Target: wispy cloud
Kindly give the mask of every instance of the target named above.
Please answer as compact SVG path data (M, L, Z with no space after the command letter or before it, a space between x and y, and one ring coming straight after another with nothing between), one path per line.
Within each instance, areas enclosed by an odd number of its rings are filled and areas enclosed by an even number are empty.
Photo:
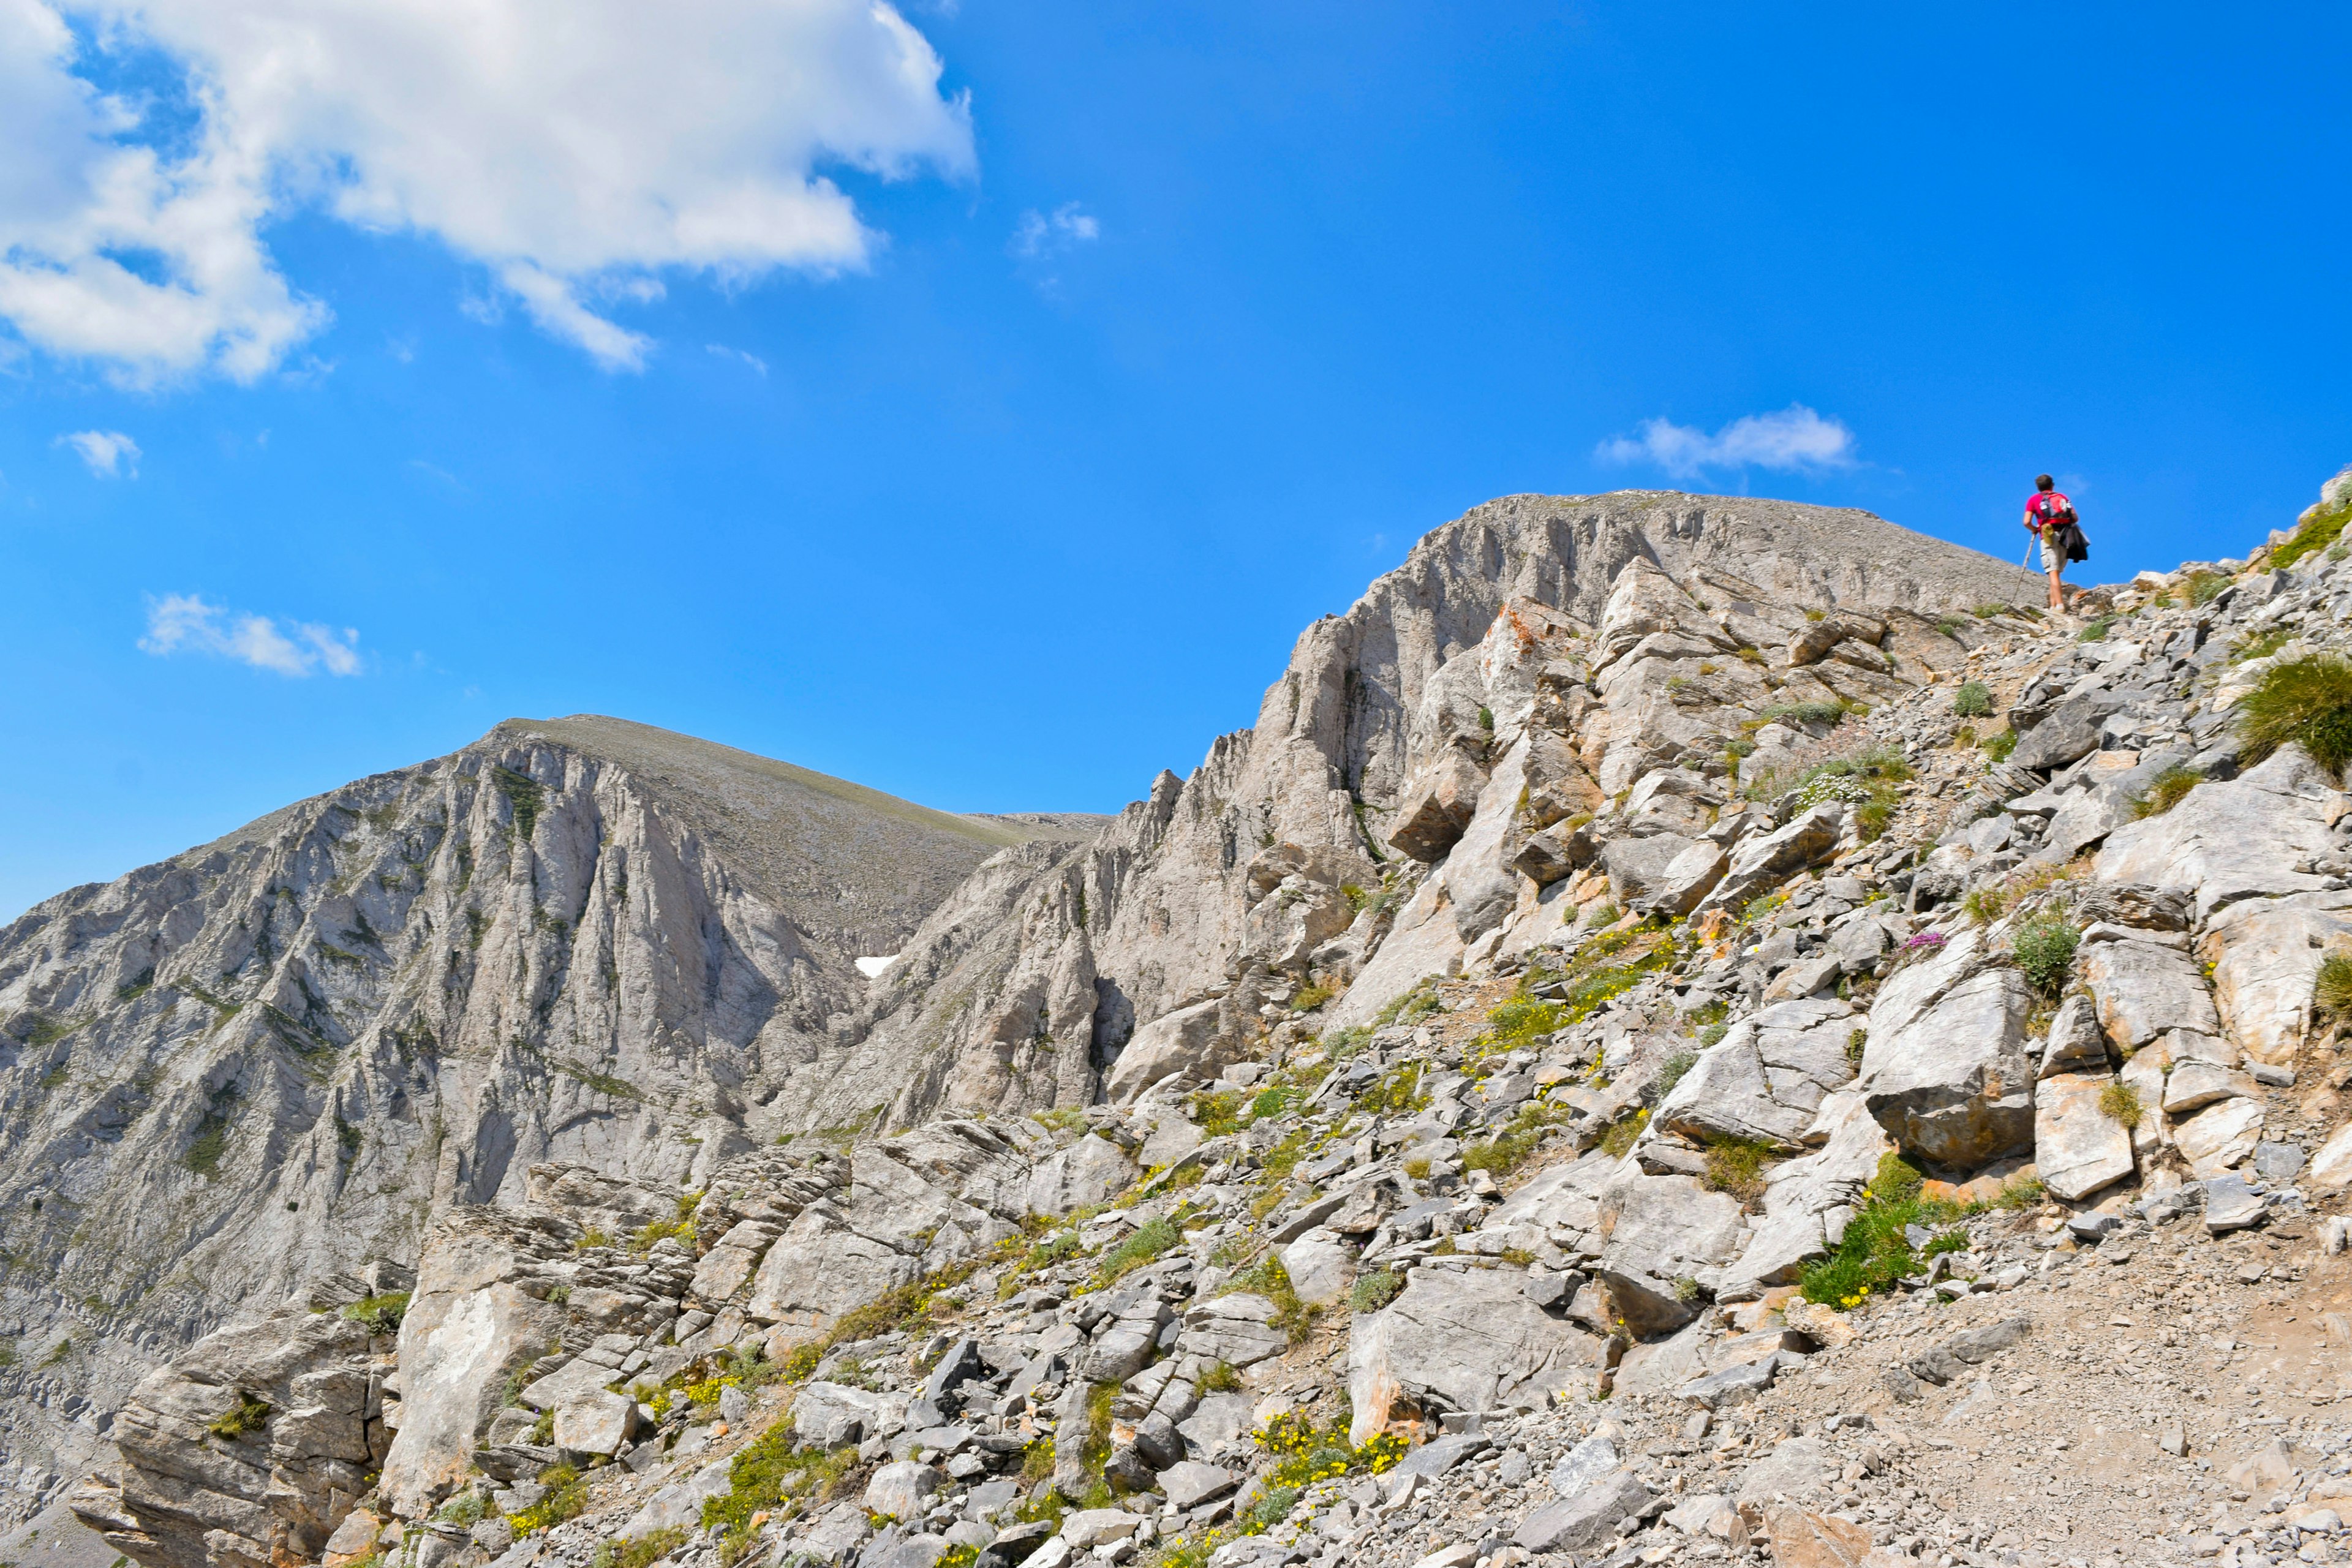
M1049 216L1034 208L1024 212L1017 224L1009 247L1016 258L1030 259L1067 250L1100 237L1097 219L1083 212L1080 203L1070 202L1055 209Z
M89 430L60 435L52 445L72 447L81 458L92 473L99 478L137 477L141 449L131 437L118 431Z
M275 619L212 604L194 595L167 595L148 599L147 632L137 642L142 650L162 658L184 652L223 658L289 677L306 677L320 672L338 677L356 676L362 668L355 628L337 630L322 625L289 621L282 627Z
M707 351L713 355L737 360L750 367L764 379L769 374L769 364L765 360L746 351L717 343L706 344Z
M1602 461L1618 464L1649 463L1675 478L1690 478L1708 470L1738 469L1753 467L1781 471L1819 470L1853 466L1854 433L1838 418L1824 418L1810 407L1794 404L1780 412L1742 416L1710 435L1695 427L1677 426L1661 417L1643 422L1636 437L1616 437L1599 444L1596 454Z

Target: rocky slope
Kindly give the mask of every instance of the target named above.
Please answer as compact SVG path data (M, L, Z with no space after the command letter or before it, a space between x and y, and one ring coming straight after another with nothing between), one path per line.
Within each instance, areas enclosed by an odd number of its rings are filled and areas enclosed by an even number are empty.
M456 1204L520 1200L530 1163L568 1157L677 1184L772 1135L795 1102L776 1100L793 1076L845 1045L866 983L855 959L894 952L937 903L989 856L1091 829L1099 819L956 817L761 758L616 720L508 722L464 751L297 804L176 859L52 898L0 932L0 1511L22 1515L88 1466L97 1437L140 1373L245 1305L382 1258L413 1261L432 1218Z
M1526 1562L2000 1563L2335 1560L2352 1432L2325 1415L2351 1309L2338 1211L2352 1173L2334 1006L2352 1006L2352 796L2294 743L2259 758L2241 742L2241 701L2270 670L2348 643L2344 479L2295 542L2101 593L2071 622L2011 610L2039 582L1855 515L1692 497L1515 498L1447 525L1352 610L1309 629L1260 720L1081 845L1008 847L938 904L860 1005L719 1148L679 1167L600 1145L535 1145L489 1190L445 1191L414 1247L310 1270L300 1292L174 1357L114 1417L117 1449L73 1506L142 1563L866 1565L1312 1563L1502 1568Z

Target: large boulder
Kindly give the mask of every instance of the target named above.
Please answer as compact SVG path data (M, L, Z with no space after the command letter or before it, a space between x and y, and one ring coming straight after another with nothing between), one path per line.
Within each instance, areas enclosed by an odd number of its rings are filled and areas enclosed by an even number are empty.
M794 1434L802 1445L827 1450L877 1436L891 1435L904 1427L909 1397L904 1394L878 1394L847 1385L820 1381L806 1384L795 1397L791 1411Z
M1869 1013L1866 1044L1855 1089L1873 1115L1905 1151L1942 1165L1973 1169L2032 1146L2035 1067L2026 1049L2025 1023L2032 1006L2030 989L2016 970L1997 964L1981 930L1972 930L1948 942L1938 954L1902 968L1884 984Z
M1036 1163L1028 1186L1026 1208L1036 1215L1062 1215L1080 1208L1101 1205L1133 1183L1138 1173L1132 1161L1120 1147L1096 1133L1090 1133Z
M826 1205L817 1204L803 1211L766 1255L754 1277L745 1312L753 1321L776 1325L767 1341L768 1353L779 1360L796 1344L822 1340L840 1316L913 1279L921 1273L920 1260L852 1227Z
M2023 734L2009 760L2012 766L2043 773L2065 765L2100 748L2103 722L2123 706L2121 697L2110 689L2101 688L2066 700Z
M2130 1129L2105 1113L2100 1099L2113 1079L2106 1073L2060 1072L2042 1079L2035 1087L2034 1163L2038 1175L2053 1195L2074 1203L2133 1175L2135 1165Z
M1444 1411L1478 1412L1538 1403L1546 1393L1568 1388L1576 1371L1592 1365L1598 1346L1591 1335L1546 1312L1527 1297L1525 1274L1497 1269L1451 1270L1423 1267L1410 1274L1405 1289L1386 1310L1352 1320L1349 1347L1349 1391L1354 1413L1351 1441L1360 1444L1379 1433L1404 1404L1430 1414Z
M1793 1148L1814 1120L1826 1095L1848 1083L1855 1074L1848 1046L1859 1026L1851 1005L1832 997L1780 1002L1735 1025L1719 1043L1703 1053L1655 1110L1653 1124L1700 1142L1717 1138L1758 1140Z
M1633 1331L1644 1337L1678 1329L1696 1316L1717 1280L1721 1267L1737 1256L1744 1234L1740 1200L1706 1188L1693 1176L1628 1173L1616 1178L1602 1194L1599 1221L1605 1242L1597 1274L1607 1287L1617 1313Z
M2235 780L2208 783L2197 788L2168 812L2120 827L2108 837L2094 866L2102 882L2134 882L2190 894L2199 921L2240 900L2331 890L2331 879L2298 868L2334 851L2331 826L2347 805L2329 776L2298 747L2288 745Z
M2176 947L2157 941L2129 939L2087 942L2081 950L2080 971L2093 995L2103 1029L2121 1054L2135 1053L2170 1030L2180 1029L2209 1037L2219 1037L2221 1025L2203 977L2184 945Z
M1565 1497L1537 1508L1528 1515L1513 1536L1514 1544L1532 1553L1580 1552L1615 1540L1621 1523L1651 1505L1652 1494L1631 1470L1620 1468L1608 1473Z
M1179 1075L1206 1079L1242 1057L1243 1042L1223 1026L1220 1001L1212 998L1180 1007L1138 1028L1110 1069L1105 1083L1106 1097L1115 1103L1128 1103L1161 1080Z
M1478 764L1456 747L1444 748L1410 788L1400 804L1388 839L1391 847L1414 859L1432 864L1444 859L1468 826L1487 781Z
M2293 1061L2311 1026L2314 987L2319 965L2329 952L2352 949L2352 890L2297 894L2279 899L2245 899L2215 911L2207 923L2203 950L2216 957L2212 973L2213 1000L2231 1039L2255 1061L2278 1066Z
M1734 910L1833 850L1843 830L1845 807L1833 800L1811 806L1778 830L1744 838L1736 847L1718 881L1701 901L1700 908Z

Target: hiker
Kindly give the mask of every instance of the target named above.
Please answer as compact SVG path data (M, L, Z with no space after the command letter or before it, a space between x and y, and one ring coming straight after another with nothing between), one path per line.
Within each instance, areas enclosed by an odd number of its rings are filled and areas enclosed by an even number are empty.
M2036 493L2025 506L2024 525L2039 541L2042 566L2050 584L2049 609L2063 614L2065 609L2063 573L2069 561L2087 560L2088 552L2079 526L2079 519L2067 497L2055 489L2053 477L2045 473L2036 478Z

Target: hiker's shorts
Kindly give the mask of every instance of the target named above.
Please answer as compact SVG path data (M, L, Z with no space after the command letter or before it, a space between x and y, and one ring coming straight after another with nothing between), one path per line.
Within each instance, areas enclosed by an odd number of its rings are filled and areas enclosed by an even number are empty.
M2065 553L2063 548L2053 540L2050 531L2045 531L2039 535L2042 564L2043 572L2062 570L2066 563Z

